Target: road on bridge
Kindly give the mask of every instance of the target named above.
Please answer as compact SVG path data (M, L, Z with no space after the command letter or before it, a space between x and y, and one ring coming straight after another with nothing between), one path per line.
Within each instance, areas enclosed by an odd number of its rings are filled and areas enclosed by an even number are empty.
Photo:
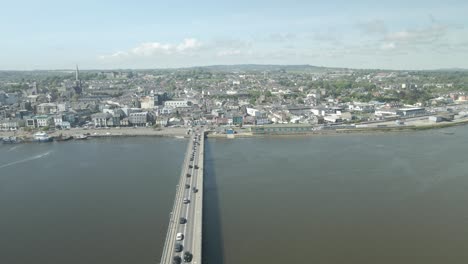
M176 192L173 209L170 216L170 221L164 248L161 260L161 264L169 264L183 262L189 262L183 257L188 254L191 255L190 262L197 264L201 264L201 248L202 226L203 194L203 179L204 133L199 127L191 136L188 145L179 182ZM183 234L182 239L178 238L178 234ZM176 250L176 246L180 247L181 251Z

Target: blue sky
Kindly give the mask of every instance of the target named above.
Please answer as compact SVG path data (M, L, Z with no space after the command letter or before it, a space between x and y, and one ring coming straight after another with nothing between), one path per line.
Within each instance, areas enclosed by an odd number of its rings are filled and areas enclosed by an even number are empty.
M362 68L409 69L468 68L468 1L459 0L433 1L399 1L292 1L243 1L137 1L98 1L19 0L2 2L0 12L0 70L63 69L79 64L84 69L153 68L252 63L265 64L308 64L320 66Z

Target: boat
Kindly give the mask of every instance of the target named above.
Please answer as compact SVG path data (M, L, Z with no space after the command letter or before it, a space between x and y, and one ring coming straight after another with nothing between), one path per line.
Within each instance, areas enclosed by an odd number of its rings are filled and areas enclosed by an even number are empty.
M37 142L49 142L53 141L53 137L50 137L47 133L43 132L39 132L35 134L34 133L34 137L33 140Z
M61 135L59 136L55 138L53 138L57 141L67 141L73 139L73 137L71 136L65 136Z
M6 137L2 138L2 142L5 144L13 144L20 143L20 140L16 137L12 136L10 137Z
M74 139L79 140L85 140L89 137L86 135L80 134L82 135L78 135L74 137Z

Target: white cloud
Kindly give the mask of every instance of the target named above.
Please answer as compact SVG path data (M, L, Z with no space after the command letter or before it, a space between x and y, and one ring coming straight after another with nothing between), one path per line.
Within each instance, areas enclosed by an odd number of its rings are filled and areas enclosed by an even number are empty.
M184 52L184 51L197 49L201 47L203 45L199 41L193 38L188 38L190 39L184 39L184 41L176 47L176 50L180 52Z
M102 60L109 59L113 59L133 57L151 57L161 55L181 54L193 51L198 49L202 47L202 43L196 39L192 38L188 38L177 44L164 43L156 42L149 42L143 43L133 48L128 51L119 51L109 55L102 55L98 58Z
M164 44L157 42L154 42L150 43L143 43L136 47L131 50L131 54L139 56L152 56L159 53L168 54L172 53L174 49L171 44Z
M381 45L381 49L384 50L392 50L396 48L396 44L393 42L387 42L389 43L384 43Z

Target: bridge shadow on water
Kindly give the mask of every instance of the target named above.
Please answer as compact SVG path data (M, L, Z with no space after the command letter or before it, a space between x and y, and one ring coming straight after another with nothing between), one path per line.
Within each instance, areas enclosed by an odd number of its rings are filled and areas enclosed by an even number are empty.
M225 263L224 254L224 248L222 227L221 218L221 210L219 196L219 192L214 167L214 159L213 150L210 143L206 139L204 153L204 184L203 229L202 253L203 257L202 264L221 264Z

